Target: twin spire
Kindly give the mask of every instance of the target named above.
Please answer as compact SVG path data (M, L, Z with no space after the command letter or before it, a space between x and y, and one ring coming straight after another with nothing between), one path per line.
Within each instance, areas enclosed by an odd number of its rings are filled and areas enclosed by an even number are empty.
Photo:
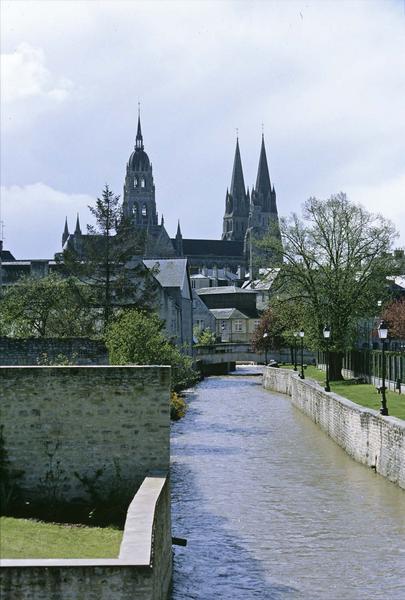
M255 192L264 196L271 193L272 189L268 165L264 139L264 134L262 133L261 147L260 152L258 169L255 188L252 188L252 193ZM246 194L239 144L239 140L237 136L234 161L232 174L231 185L229 192L234 198ZM249 196L249 190L248 188L247 193Z

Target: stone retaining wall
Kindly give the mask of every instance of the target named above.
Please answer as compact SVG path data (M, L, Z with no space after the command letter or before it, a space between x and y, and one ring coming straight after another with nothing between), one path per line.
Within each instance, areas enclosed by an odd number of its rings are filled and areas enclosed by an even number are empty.
M104 343L101 341L82 338L28 338L24 339L14 338L0 337L0 365L31 365L61 363L61 360L66 359L70 364L85 365L108 365L108 353Z
M22 600L130 600L166 600L169 594L172 566L170 509L170 493L167 479L163 477L147 477L137 492L129 508L119 558L115 559L79 560L58 559L24 560L3 560L0 571L0 597L5 599Z
M131 493L151 471L169 471L170 417L169 413L170 391L170 366L54 366L50 367L0 367L0 401L3 443L8 456L9 468L23 473L18 483L25 499L58 500L89 499L89 490L84 480L95 480L99 492L108 495L113 489Z
M353 458L359 462L374 469L380 474L405 489L405 421L392 417L381 416L377 411L360 406L333 393L327 393L315 381L307 379L302 380L292 370L267 367L263 377L263 384L266 389L290 395L293 404L312 419L316 423Z

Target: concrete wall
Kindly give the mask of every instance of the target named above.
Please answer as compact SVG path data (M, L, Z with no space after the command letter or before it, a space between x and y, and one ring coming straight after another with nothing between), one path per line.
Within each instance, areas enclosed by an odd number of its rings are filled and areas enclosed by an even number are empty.
M168 470L170 455L169 447L170 429L169 407L170 395L170 367L146 366L69 366L65 367L0 367L0 403L4 442L11 468L24 471L19 483L25 497L47 500L50 496L65 500L76 498L88 499L85 485L79 480L84 477L94 478L98 470L97 486L106 494L117 487L132 492L150 471Z
M84 338L30 338L24 339L0 337L0 365L27 365L50 364L56 361L60 363L60 357L66 357L72 364L85 365L108 365L108 352L103 342Z
M293 404L313 420L353 458L359 462L373 468L379 473L405 489L405 421L392 417L381 416L377 411L362 407L333 393L327 393L314 381L306 379L302 380L290 370L267 367L263 377L264 388L290 395Z
M79 560L56 559L24 560L3 560L0 571L0 598L13 600L134 600L167 600L171 579L172 563L170 509L170 492L166 477L146 478L129 507L119 558L115 559Z

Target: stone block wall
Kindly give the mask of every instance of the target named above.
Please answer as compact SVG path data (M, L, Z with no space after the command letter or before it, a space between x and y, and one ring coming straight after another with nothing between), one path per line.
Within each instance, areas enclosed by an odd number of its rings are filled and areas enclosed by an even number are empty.
M293 404L312 419L316 423L353 458L364 465L371 467L394 483L405 489L405 421L392 417L381 416L377 411L360 406L333 393L328 393L314 381L308 379L302 380L291 370L267 367L263 377L263 385L267 389L290 395Z
M105 494L118 487L132 492L150 471L167 471L169 467L170 418L169 413L170 391L170 367L156 366L122 366L4 367L0 368L0 405L4 444L12 468L24 472L18 483L26 498L46 499L51 495L64 500L88 499L87 489L79 479L97 477L97 485Z
M102 341L80 338L29 338L25 339L0 337L0 365L27 365L50 364L56 361L60 363L60 357L66 357L71 364L86 365L107 365L109 361L107 349Z
M172 563L170 510L170 492L167 477L147 477L129 507L119 558L115 559L71 559L3 560L0 571L0 598L18 600L115 600L167 600L171 583Z

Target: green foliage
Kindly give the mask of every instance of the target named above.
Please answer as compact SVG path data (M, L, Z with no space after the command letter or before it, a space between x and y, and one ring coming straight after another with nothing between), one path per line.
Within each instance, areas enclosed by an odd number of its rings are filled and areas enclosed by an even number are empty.
M109 353L111 364L143 364L172 365L172 391L179 391L194 384L198 380L198 376L192 365L192 359L188 356L183 354L165 338L163 331L163 324L157 315L134 309L130 309L124 312L111 323L106 332L105 340Z
M12 468L10 464L7 451L5 447L5 442L3 434L3 424L0 427L0 514L7 514L15 502L18 501L20 494L18 483L18 479L22 476L23 471L18 471Z
M101 198L97 198L95 206L88 206L96 221L96 226L88 226L88 235L78 239L76 245L72 244L65 249L63 255L64 267L68 273L77 277L92 288L96 301L102 312L102 328L104 331L113 318L116 308L128 305L135 305L139 308L149 308L155 299L156 285L153 275L144 265L141 256L145 253L145 231L135 229L130 221L124 218L119 202L119 198L105 185Z
M196 337L198 345L213 345L216 341L216 337L214 332L209 328L202 329L196 325L193 332L195 339Z
M43 278L24 277L8 288L0 299L0 335L14 337L66 337L91 336L94 332L94 315L91 308L93 299L92 290L72 277L65 278L53 273Z
M324 201L311 198L305 203L302 221L295 213L288 219L282 219L280 225L282 241L270 236L262 243L266 249L282 253L284 261L272 291L291 307L299 306L302 321L299 326L305 330L305 343L307 347L318 348L323 346L323 329L326 323L331 327L331 350L339 354L353 345L358 319L374 315L377 300L383 300L388 291L386 279L393 267L393 260L389 252L396 232L392 224L379 215L372 215L360 206L348 201L345 194L340 193ZM296 326L292 317L290 330Z
M170 414L171 420L177 421L184 416L186 412L187 408L186 402L185 402L184 398L177 393L172 391L170 402Z

